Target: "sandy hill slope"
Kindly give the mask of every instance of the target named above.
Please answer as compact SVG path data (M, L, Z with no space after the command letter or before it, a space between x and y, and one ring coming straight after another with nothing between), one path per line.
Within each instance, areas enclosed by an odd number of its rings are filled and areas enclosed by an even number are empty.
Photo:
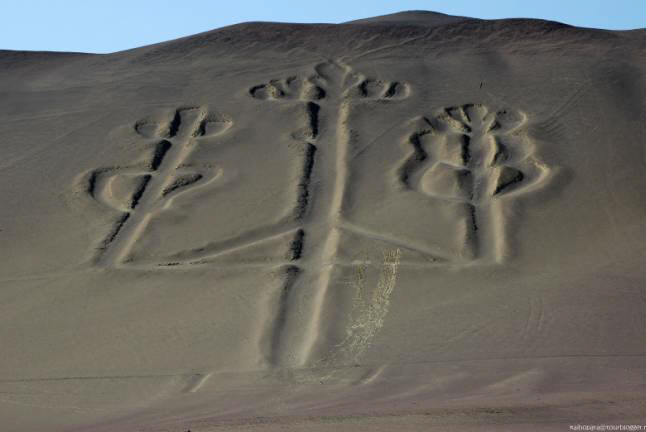
M646 423L646 276L645 31L614 32L525 19L487 21L422 12L405 13L342 24L244 23L164 43L106 55L0 51L0 243L0 422L2 431L379 431L564 430L573 423Z
M419 11L409 11L356 20L345 23L348 24L370 24L387 23L401 25L413 25L434 26L448 24L468 20L474 20L471 18L453 16L435 12L417 10Z

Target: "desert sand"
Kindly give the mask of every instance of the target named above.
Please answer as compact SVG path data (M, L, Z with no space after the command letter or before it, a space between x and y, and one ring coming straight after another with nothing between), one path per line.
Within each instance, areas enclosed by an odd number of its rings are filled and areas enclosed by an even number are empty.
M1 51L0 160L0 429L5 432L62 431L563 431L576 424L646 424L646 115L646 30L606 31L530 19L481 20L424 12L408 12L341 24L244 23L177 40L110 54Z

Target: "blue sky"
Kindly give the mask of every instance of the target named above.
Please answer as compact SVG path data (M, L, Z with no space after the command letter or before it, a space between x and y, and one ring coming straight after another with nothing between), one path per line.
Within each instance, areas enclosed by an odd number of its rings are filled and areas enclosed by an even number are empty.
M321 22L335 23L405 10L430 10L449 14L486 18L528 17L554 20L580 26L613 29L630 29L646 27L646 0L539 0L533 1L511 0L326 0L271 1L251 0L189 0L28 0L16 1L2 0L2 20L0 28L0 49L70 51L107 53L168 40L244 21Z

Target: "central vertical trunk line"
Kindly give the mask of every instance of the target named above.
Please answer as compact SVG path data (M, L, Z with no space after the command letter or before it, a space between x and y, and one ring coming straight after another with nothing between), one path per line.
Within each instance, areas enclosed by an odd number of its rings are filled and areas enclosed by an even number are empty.
M314 270L320 272L314 287L311 316L305 331L304 342L298 360L299 365L306 365L314 362L327 341L334 340L334 322L326 322L323 313L326 305L335 299L329 293L340 240L340 233L339 226L348 176L347 169L347 156L350 134L348 127L348 119L350 111L350 100L343 98L337 106L335 117L328 124L334 125L334 133L330 134L332 149L327 149L333 157L327 159L323 174L335 173L331 192L327 200L327 212L324 216L323 224L324 236L319 252L312 262L320 266Z

